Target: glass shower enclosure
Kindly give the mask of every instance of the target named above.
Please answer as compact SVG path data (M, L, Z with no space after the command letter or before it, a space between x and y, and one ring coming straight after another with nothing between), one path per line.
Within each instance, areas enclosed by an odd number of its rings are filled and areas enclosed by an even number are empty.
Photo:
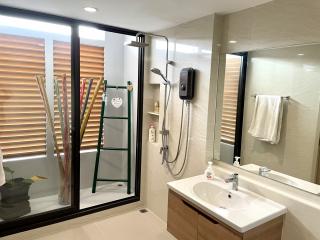
M4 7L0 7L0 236L99 211L136 201L140 199L140 176L142 108L143 49L128 48L125 44L136 37L134 31L28 11Z

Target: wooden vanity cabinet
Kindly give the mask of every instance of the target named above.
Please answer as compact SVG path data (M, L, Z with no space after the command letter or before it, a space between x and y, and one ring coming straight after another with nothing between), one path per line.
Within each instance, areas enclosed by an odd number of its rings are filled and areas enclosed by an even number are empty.
M169 195L168 214L167 228L169 232L173 234L177 239L189 240L193 240L197 239L198 229L197 231L198 216L198 212L194 209L186 202L176 194L170 191Z
M176 193L170 190L169 192L168 205L168 209L167 230L179 240L281 240L283 221L283 216L279 217L271 221L261 225L244 233L240 233L231 228L213 217L207 215L201 210Z
M218 222L204 215L200 214L198 214L198 240L217 240L221 239L226 240L241 240L242 238L222 225Z

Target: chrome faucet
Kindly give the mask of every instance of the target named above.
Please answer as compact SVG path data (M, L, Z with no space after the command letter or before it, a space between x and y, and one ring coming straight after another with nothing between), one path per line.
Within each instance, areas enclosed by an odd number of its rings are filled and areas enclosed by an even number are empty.
M265 167L260 167L259 170L259 175L262 176L266 176L269 171L270 173L271 169L268 168L264 166Z
M237 191L238 191L238 186L239 182L238 177L238 173L236 173L232 174L229 178L225 179L225 182L228 183L232 182L232 190Z

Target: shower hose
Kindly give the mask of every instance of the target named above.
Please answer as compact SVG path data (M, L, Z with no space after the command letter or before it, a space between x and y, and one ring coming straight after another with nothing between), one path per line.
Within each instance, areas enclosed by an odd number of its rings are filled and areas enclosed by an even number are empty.
M184 99L181 108L181 115L180 122L179 137L177 149L175 156L173 160L169 160L168 138L168 134L162 134L162 149L166 149L165 150L161 152L163 153L162 164L166 163L168 170L173 177L179 177L183 172L185 168L187 161L188 146L189 141L190 123L190 101L186 101ZM182 165L176 171L174 170L177 165L178 160L181 153L182 147L182 137L184 118L184 110L186 104L187 110L187 134L186 138L184 155ZM164 111L164 116L162 124L162 132L166 131L165 125L168 105L171 93L171 87L169 84L169 90L168 95L165 101L166 101Z

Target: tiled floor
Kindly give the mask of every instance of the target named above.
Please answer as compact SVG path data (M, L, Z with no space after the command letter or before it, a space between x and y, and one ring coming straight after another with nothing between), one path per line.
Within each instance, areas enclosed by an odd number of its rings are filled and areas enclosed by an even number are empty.
M137 210L135 210L123 214L107 218L102 220L86 221L86 217L83 217L83 224L73 224L69 221L62 223L27 232L5 237L1 240L104 240L102 239L111 240L174 240L175 238L166 231L166 224L151 212L141 213Z
M80 207L81 209L90 207L109 202L117 200L126 198L134 195L133 193L129 195L127 193L126 184L120 183L114 183L106 185L98 186L95 194L92 194L91 189L92 188L82 189L80 192L80 200L81 198Z

